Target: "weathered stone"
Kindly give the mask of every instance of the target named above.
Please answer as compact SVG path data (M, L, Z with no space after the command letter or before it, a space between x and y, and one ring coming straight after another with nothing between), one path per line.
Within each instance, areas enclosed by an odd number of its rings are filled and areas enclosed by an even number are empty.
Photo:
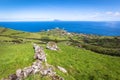
M41 73L43 76L47 75L51 76L57 74L53 72L52 68L48 67L50 68L44 69L46 70L41 71Z
M16 71L16 75L18 79L19 80L21 80L24 76L23 70L19 69Z
M33 45L35 52L34 59L38 59L39 60L47 62L46 61L46 56L42 47L38 46L39 45L34 44L34 47Z
M63 73L67 73L67 70L65 68L58 66L57 66L59 70L63 72Z
M26 66L23 70L24 76L24 78L28 77L32 72L33 70L31 66L27 67Z
M9 79L12 80L17 80L17 78L16 74L13 74L9 76Z
M33 63L32 67L33 71L33 74L36 74L37 73L43 68L42 63L41 61L37 60L37 61Z
M54 50L58 50L59 49L56 43L54 42L48 42L47 45L47 49Z

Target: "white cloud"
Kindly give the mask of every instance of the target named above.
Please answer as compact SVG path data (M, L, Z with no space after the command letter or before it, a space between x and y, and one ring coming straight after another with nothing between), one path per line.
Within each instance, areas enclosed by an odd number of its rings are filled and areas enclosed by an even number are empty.
M98 15L92 15L89 17L93 18L97 18Z
M95 14L89 16L92 18L96 18L100 16L100 13L96 12Z
M107 15L111 17L120 17L120 12L115 12L110 11L106 12L106 16Z
M77 11L77 12L72 11L66 12L62 11L64 12L55 11L53 14L53 12L41 11L43 12L39 11L32 11L28 10L24 11L26 10L23 10L19 11L9 12L9 13L8 15L6 11L6 13L0 12L0 21L5 20L3 21L8 20L10 21L11 20L15 21L13 20L23 21L21 20L25 21L32 20L30 21L34 20L39 21L39 20L43 21L42 20L46 21L50 21L54 19L67 20L79 20L88 21L86 20L91 21L89 20L94 21L117 21L119 20L120 22L120 11L109 11L103 12L101 11L97 12L99 11L95 12L97 11L86 12L88 11L84 12L85 11L81 12ZM69 13L71 14L68 14Z
M112 15L114 13L110 11L109 11L105 13L108 15Z
M120 12L116 12L115 11L114 16L120 17Z

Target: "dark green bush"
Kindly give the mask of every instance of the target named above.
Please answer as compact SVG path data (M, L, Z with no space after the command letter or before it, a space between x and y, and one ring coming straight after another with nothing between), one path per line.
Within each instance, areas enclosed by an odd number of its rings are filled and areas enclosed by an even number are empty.
M120 49L116 49L106 48L99 46L92 45L88 44L85 44L81 46L84 47L84 48L98 53L110 55L115 56L120 56Z
M83 39L85 43L92 44L98 46L100 46L106 48L120 48L120 39L116 37L110 39L109 38L105 38L101 39L97 38L99 39L93 39L85 38Z

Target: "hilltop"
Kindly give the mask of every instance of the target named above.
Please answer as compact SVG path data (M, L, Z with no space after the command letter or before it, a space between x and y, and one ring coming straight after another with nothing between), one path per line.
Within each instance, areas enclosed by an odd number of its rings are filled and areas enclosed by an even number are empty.
M0 28L0 79L14 73L17 69L32 65L30 64L35 61L33 58L34 52L32 44L35 43L43 47L45 52L47 55L47 59L49 64L53 65L56 72L66 80L102 80L119 80L120 70L119 71L120 63L120 42L120 37L103 36L93 35L80 34L74 33L70 33L64 30L59 29L55 29L33 33L28 32L18 31L6 28ZM49 41L52 41L56 43L60 49L61 50L56 51L52 51L48 49L46 49L46 46ZM37 74L36 75L32 75L25 79L28 80L40 80L38 79L45 80L50 80L50 78L49 77L45 77L41 78L41 76ZM65 74L57 69L57 66L62 66L69 72Z

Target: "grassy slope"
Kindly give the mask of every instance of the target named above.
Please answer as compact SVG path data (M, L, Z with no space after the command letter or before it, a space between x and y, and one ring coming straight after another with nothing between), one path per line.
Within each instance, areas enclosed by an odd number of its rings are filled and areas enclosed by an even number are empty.
M107 56L103 55L97 54L93 52L82 49L80 49L76 47L76 48L62 44L61 44L58 46L62 49L61 50L60 52L48 51L50 50L45 51L50 55L48 55L48 59L49 63L53 64L54 66L59 65L65 67L68 71L68 75L64 76L67 80L87 80L89 79L94 80L92 79L99 80L109 80L120 79L120 77L117 76L120 74L119 66L120 68L120 58L116 57Z
M95 53L84 49L66 45L66 42L62 42L58 43L58 45L60 47L60 51L52 51L45 49L46 44L38 44L43 46L47 54L47 58L48 62L49 63L55 66L55 69L59 75L63 76L65 79L66 80L120 80L120 76L119 78L120 72L120 57L114 57L106 55L98 54ZM34 52L32 46L32 42L36 42L39 40L30 40L31 42L28 42L19 44L15 44L7 42L0 42L0 79L3 77L5 77L12 73L16 73L14 72L19 68L23 68L23 67L31 65L31 64L34 60L33 59ZM42 36L42 37L46 37L47 35L40 35L43 33L23 33L22 37L29 37L25 35L28 34L31 39L33 37L38 39ZM65 74L59 71L56 67L57 65L64 67L68 72L69 73ZM41 79L38 74L33 76L31 76L25 80L37 80ZM10 35L15 31L9 30L8 30L4 32L8 35ZM6 39L6 41L8 37L4 37L4 39L3 38L3 36L0 36L0 41ZM46 77L41 80L47 79L46 80L50 79ZM11 40L15 38L10 38ZM18 33L16 30L15 33ZM21 37L20 34L19 37ZM52 38L52 36L49 37ZM35 36L32 35L34 34ZM56 38L55 36L54 38ZM57 39L59 39L58 37ZM64 37L63 39L65 39ZM12 33L9 33L10 32Z

